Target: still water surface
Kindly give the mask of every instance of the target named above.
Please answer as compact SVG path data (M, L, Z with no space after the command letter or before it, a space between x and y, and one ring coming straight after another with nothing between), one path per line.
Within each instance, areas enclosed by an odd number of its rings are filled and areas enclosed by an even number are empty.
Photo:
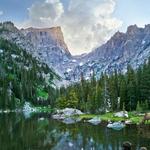
M23 115L19 114L11 113L9 114L0 114L0 150L121 150L121 146L124 141L128 141L132 142L134 150L138 150L140 146L146 146L150 150L150 126L145 126L139 129L136 125L127 126L123 130L119 131L112 130L107 128L105 123L97 126L96 126L83 122L71 125L67 125L58 121L51 119L47 117L40 119L40 117L36 115L26 119Z

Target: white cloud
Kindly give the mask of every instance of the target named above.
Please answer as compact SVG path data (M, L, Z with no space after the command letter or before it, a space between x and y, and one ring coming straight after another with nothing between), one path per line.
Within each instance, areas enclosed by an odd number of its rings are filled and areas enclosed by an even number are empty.
M0 16L3 15L3 11L0 11Z
M46 0L43 2L39 2L35 3L28 9L29 13L29 18L30 19L25 22L24 26L44 27L57 26L61 26L64 34L65 40L70 50L73 54L78 54L87 52L91 51L91 49L103 43L122 25L122 21L118 20L117 18L113 17L113 14L115 10L116 0L70 0L69 5L67 9L64 9L64 4L59 0Z

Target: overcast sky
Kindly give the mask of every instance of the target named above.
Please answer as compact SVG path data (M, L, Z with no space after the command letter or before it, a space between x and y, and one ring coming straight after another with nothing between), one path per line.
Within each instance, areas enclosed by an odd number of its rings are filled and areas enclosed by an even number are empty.
M150 10L149 8L150 4L150 0L0 0L0 21L4 21L9 20L14 22L16 26L25 28L28 27L44 27L61 26L62 30L64 34L65 41L67 44L71 53L75 55L83 53L86 53L90 51L94 48L102 44L112 36L115 32L119 30L125 32L128 25L136 24L139 26L143 26L150 23Z

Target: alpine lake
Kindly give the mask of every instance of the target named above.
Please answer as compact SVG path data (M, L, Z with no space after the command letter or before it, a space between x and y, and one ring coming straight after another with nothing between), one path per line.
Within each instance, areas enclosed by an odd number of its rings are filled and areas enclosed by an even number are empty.
M150 125L143 125L141 128L137 125L126 125L126 127L119 131L107 128L107 123L103 122L98 125L93 125L85 121L83 121L73 124L66 124L60 121L51 118L50 114L36 114L29 116L25 116L21 113L0 113L0 150L122 150L122 144L124 141L128 141L132 143L133 150L138 150L141 146L145 146L149 150L150 150Z

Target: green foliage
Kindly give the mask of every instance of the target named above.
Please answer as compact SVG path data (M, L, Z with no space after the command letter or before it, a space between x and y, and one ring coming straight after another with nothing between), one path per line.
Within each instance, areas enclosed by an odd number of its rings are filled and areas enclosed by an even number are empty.
M43 88L39 87L38 89L37 87L37 97L43 100L47 100L48 98L48 94Z
M61 108L62 109L67 107L70 108L77 108L79 100L78 99L75 92L72 90L71 90L68 95L67 97L63 96L60 96L57 101L57 107Z

